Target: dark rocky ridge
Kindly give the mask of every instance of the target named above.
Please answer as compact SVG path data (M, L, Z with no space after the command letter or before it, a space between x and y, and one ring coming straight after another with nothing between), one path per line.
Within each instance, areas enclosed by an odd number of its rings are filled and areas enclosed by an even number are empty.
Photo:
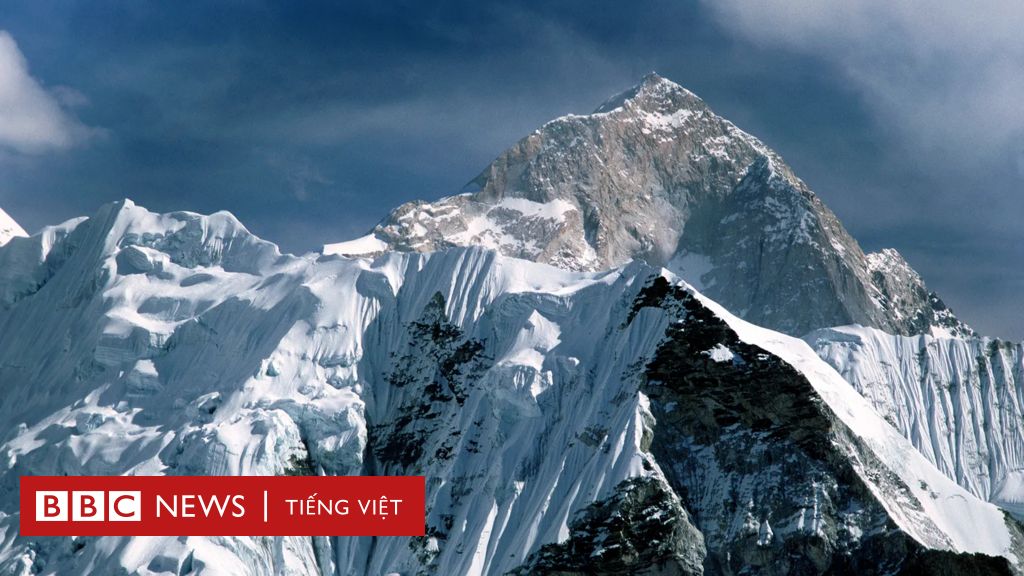
M693 519L708 544L705 574L1012 574L1006 559L937 551L923 546L900 531L854 469L857 462L909 502L915 498L899 479L878 465L850 431L830 412L805 377L775 356L740 340L733 331L688 293L659 277L644 291L638 305L660 300L660 307L684 310L679 322L669 326L665 340L648 365L642 390L649 396L655 424L651 450L687 509L700 510ZM717 360L702 352L719 347L732 351L732 360ZM721 521L744 513L748 521L738 528ZM923 509L917 504L919 522L928 522Z
M637 293L622 330L646 308L659 307L672 317L662 342L640 375L640 389L650 400L645 445L666 476L624 481L614 496L581 510L573 520L568 540L543 547L512 573L566 576L640 574L665 576L688 575L949 575L1014 574L1007 559L941 550L944 538L936 527L927 532L932 544L924 546L899 528L862 478L865 473L878 488L905 502L920 527L931 522L914 496L831 411L803 375L766 350L741 341L732 329L688 292L658 276ZM732 357L713 357L708 350L728 350Z
M542 575L573 576L595 575L686 576L702 574L706 551L703 538L671 489L655 478L634 478L620 484L613 498L595 503L582 510L573 521L569 539L563 543L546 545L528 559L525 565L509 573L514 576Z

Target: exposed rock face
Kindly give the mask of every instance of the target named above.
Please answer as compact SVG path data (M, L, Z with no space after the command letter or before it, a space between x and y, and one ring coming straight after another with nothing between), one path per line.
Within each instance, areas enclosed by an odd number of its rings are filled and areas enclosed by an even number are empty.
M895 252L869 260L832 213L771 149L714 113L694 93L655 75L648 75L640 85L600 106L593 114L554 119L501 155L470 184L466 193L430 203L416 202L400 206L363 240L324 247L327 253L373 253L391 249L427 252L454 245L484 245L514 257L534 260L573 270L602 270L636 259L672 269L746 320L796 335L821 327L858 323L900 334L927 333L936 314L929 293L906 287L900 269L879 265Z
M931 523L924 508L899 477L886 468L842 421L835 417L806 378L781 359L756 346L741 341L730 327L686 292L659 279L647 290L661 295L659 306L683 309L682 320L669 326L668 336L647 366L645 387L656 422L651 448L673 487L679 492L708 543L707 572L714 574L864 574L883 569L897 573L909 572L912 558L942 546L945 536ZM914 539L899 531L875 493L898 494L921 532ZM994 566L1002 573L1010 573L1009 566L981 558L967 563L967 574Z
M977 335L972 328L960 321L939 297L933 292L928 291L922 278L903 258L895 249L884 249L879 252L867 254L868 269L873 283L878 290L879 304L889 316L899 323L910 327L909 334L930 334L936 336L950 336L971 337Z
M573 521L569 538L563 543L546 545L530 557L525 565L509 573L517 576L538 575L583 576L597 575L684 576L704 574L705 551L703 534L693 525L674 492L657 478L633 478L620 485L612 498L594 503L580 511Z
M0 570L13 575L94 573L313 574L497 575L506 573L739 574L741 563L766 573L786 567L791 574L860 573L890 574L918 564L925 573L937 573L941 553L965 569L1007 569L1007 559L1023 557L1016 526L998 510L955 485L927 462L802 341L748 325L662 271L639 263L600 273L573 273L471 247L430 254L393 253L377 260L291 257L252 235L231 215L155 214L126 202L0 248ZM25 538L17 535L17 478L27 474L423 474L427 479L426 535L416 538Z

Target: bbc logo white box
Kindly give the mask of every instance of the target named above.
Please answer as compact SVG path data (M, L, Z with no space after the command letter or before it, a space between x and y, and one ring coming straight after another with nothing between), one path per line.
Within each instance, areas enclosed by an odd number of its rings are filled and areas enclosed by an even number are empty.
M66 491L36 491L36 502L35 515L36 521L58 521L62 522L68 520L68 502L69 493Z
M72 516L72 520L76 522L95 521L104 521L106 509L105 504L105 492L101 491L75 491L71 493L72 495L72 504L71 508Z
M70 520L76 522L93 522L108 521L137 522L141 521L141 491L36 491L35 521L64 522Z
M131 521L136 522L141 521L141 491L107 491L108 509L108 517L110 521Z

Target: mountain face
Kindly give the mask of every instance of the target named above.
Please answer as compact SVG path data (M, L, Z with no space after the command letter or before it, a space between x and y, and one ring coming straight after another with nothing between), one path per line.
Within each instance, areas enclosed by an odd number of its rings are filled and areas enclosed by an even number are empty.
M11 239L15 237L24 237L28 235L14 219L10 217L7 213L0 209L0 246L6 243Z
M798 336L817 328L858 323L902 335L929 333L933 327L962 326L894 251L866 256L835 216L771 149L716 114L696 95L653 73L635 88L610 100L589 115L563 117L549 122L502 154L469 185L465 193L432 202L413 202L398 207L364 239L325 246L325 254L369 254L392 250L428 252L451 246L481 245L511 256L550 264L570 270L602 270L637 259L669 268L748 321Z
M874 405L877 410L943 472L976 495L1018 515L1024 515L1024 350L1022 344L978 337L893 336L875 329L859 327L841 327L817 331L805 337L808 343Z
M287 255L249 233L231 214L154 214L125 201L0 248L0 527L0 573L5 574L657 574L1007 574L1017 571L1024 554L1019 524L943 476L804 342L741 321L670 273L638 262L601 272L569 272L478 248L459 248L428 254L392 252L375 260ZM421 474L428 477L426 538L22 538L17 533L17 478L27 474Z
M1002 510L1024 517L1022 347L983 338L961 323L894 249L866 255L835 217L773 151L712 112L698 97L655 74L590 114L553 120L500 156L460 196L402 205L364 238L324 247L324 255L290 256L251 234L231 214L151 213L127 201L10 243L25 231L0 214L0 574L606 574L1020 574L1024 550L1021 525ZM17 478L27 474L415 474L427 476L427 536L420 538L21 538L17 533ZM805 338L798 340L739 320L727 308L749 321Z
M696 95L654 74L633 89L612 99L587 116L567 116L550 122L506 152L472 182L467 193L430 203L416 202L398 208L365 238L324 248L333 253L376 253L387 250L430 251L448 246L481 244L510 255L576 270L598 270L637 258L672 270L746 320L792 334L809 334L806 339L941 470L973 493L1016 512L1021 508L1015 489L1024 430L1024 420L1016 415L1019 355L992 368L984 352L991 344L958 319L895 249L865 255L838 220L771 149L712 112ZM858 328L830 329L851 323L871 327L862 345L847 337ZM956 389L956 382L992 382L980 395Z

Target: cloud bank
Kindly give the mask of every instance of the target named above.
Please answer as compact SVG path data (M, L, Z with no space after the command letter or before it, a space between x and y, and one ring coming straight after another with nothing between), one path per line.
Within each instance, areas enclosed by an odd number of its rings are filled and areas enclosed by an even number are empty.
M921 146L942 157L966 155L980 161L999 157L1020 163L1024 157L1024 106L1019 105L1024 83L1024 3L1011 0L981 0L977 2L860 0L849 2L822 2L811 0L710 0L705 3L718 17L723 26L752 41L812 55L835 67L863 96L865 105L883 126L908 139L913 147Z
M68 148L89 138L94 132L69 114L62 104L69 105L81 101L82 96L69 88L59 88L49 91L30 75L26 60L12 36L5 31L0 31L0 146L24 153L37 153L49 150Z

